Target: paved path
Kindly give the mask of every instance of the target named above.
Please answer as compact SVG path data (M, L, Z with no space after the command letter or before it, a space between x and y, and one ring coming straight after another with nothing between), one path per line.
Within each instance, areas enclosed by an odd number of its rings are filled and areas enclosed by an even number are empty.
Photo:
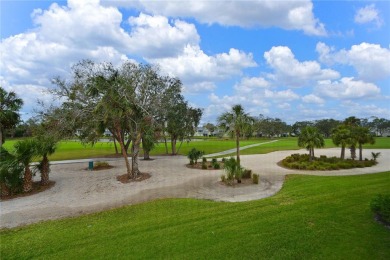
M122 160L114 160L109 163L115 168L99 171L87 171L85 162L53 165L51 169L50 179L56 182L55 186L43 192L26 197L22 197L0 202L0 228L8 227L8 228L42 221L80 215L132 204L140 203L156 199L169 198L192 198L231 202L255 200L271 196L278 192L282 187L286 174L302 174L332 176L366 174L390 170L390 149L366 149L362 151L364 157L371 158L371 152L382 152L377 164L373 167L334 171L302 171L286 169L278 166L276 163L292 153L307 153L307 150L279 151L266 154L245 155L241 157L241 162L244 167L260 175L260 185L253 185L229 187L220 184L220 177L224 170L213 170L207 171L187 168L188 160L185 156L154 156L152 161L140 161L140 169L150 174L151 178L143 181L124 184L117 181L116 176L126 173L126 168ZM339 156L340 151L339 147L329 149L316 149L316 155ZM34 180L38 181L40 176L35 176Z
M228 150L216 153L210 154L205 155L204 157L214 157L221 156L234 153L236 152L236 148L233 148ZM273 140L268 142L258 143L241 147L240 146L240 151L243 150L254 147L266 144L277 142L279 140Z

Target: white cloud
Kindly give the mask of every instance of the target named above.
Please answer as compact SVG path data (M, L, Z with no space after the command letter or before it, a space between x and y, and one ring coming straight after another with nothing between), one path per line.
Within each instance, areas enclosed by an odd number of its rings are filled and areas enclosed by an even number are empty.
M158 64L162 71L170 75L178 77L183 80L184 83L189 84L199 83L205 81L215 81L226 79L238 74L240 76L242 69L256 66L251 53L247 54L243 52L233 48L229 50L229 53L223 53L210 56L204 53L199 46L187 45L179 56L155 59L148 59L150 63Z
M282 84L295 87L305 86L316 80L336 79L340 76L338 72L330 69L322 69L319 63L315 61L309 61L299 62L295 57L289 47L285 46L273 46L270 51L264 53L264 57L269 65L274 71L274 73L271 77Z
M270 84L267 80L262 77L253 77L247 78L249 77L243 77L239 83L235 84L234 89L237 91L247 93L251 92L257 89L259 89L266 88L270 86Z
M332 82L329 80L324 81L320 81L316 87L316 91L321 95L328 97L339 99L355 99L373 97L380 95L380 90L375 84L371 83L364 82L359 80L355 80L352 78L345 77L338 81Z
M267 88L264 92L264 97L273 101L276 100L294 100L299 99L299 96L290 89L281 91L275 91L267 90Z
M273 0L262 1L181 1L179 5L177 1L157 1L141 0L136 2L134 1L129 2L121 1L115 2L119 6L130 6L134 8L143 10L149 13L162 15L172 17L189 17L197 19L200 23L212 24L216 23L225 26L256 27L279 27L288 30L300 30L309 35L319 35L323 36L327 34L324 25L313 15L313 6L312 2L308 0L294 1L271 1ZM111 2L105 1L109 4Z
M309 103L321 105L325 103L325 100L321 98L316 95L312 94L308 94L310 95L306 95L302 97L302 101L305 103Z
M381 26L383 22L379 14L379 11L376 9L375 4L371 4L359 9L356 13L354 19L355 22L359 24L373 23L378 27L380 27Z
M377 80L386 78L390 76L390 48L383 48L378 44L373 44L364 42L358 45L353 45L350 50L346 50L334 51L334 49L321 42L318 42L316 49L319 54L320 61L329 64L339 63L349 65L354 67L362 80Z

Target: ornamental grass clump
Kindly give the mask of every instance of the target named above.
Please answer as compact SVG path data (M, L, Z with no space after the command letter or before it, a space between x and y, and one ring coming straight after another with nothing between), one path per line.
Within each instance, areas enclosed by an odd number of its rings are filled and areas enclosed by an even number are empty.
M239 183L241 183L241 181L243 169L236 160L235 158L231 157L230 159L226 160L225 159L224 165L223 167L226 173L226 183L229 185L233 185L235 179Z
M198 164L197 163L197 161L204 155L204 151L200 151L195 148L192 148L187 155L187 157L188 157L190 161L190 165Z

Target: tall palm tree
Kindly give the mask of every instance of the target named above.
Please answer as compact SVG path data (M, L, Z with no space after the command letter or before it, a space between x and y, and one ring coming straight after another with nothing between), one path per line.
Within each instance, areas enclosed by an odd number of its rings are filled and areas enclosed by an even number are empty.
M346 127L348 127L351 132L351 136L349 145L350 145L351 158L354 160L356 157L356 145L358 142L356 132L355 130L361 125L361 121L360 119L353 116L346 118L343 123Z
M363 159L362 152L363 148L363 144L374 144L375 142L374 135L370 133L369 129L365 127L357 127L354 132L355 132L356 138L357 143L359 148L359 160L362 161Z
M325 144L323 136L319 132L317 128L311 126L307 126L301 130L301 133L298 138L298 145L301 147L305 147L309 152L311 162L314 158L314 148L320 148L324 147Z
M37 142L36 151L37 155L42 156L42 159L38 165L38 168L41 174L41 185L44 186L49 184L49 180L50 166L48 156L54 153L56 150L57 141L53 137L47 136L40 136L37 138Z
M218 117L218 122L221 127L225 129L225 131L235 136L236 142L236 155L238 165L240 165L240 138L243 134L248 125L253 124L254 120L249 114L245 113L244 108L240 105L233 105L231 112L226 112Z
M1 87L0 88L0 147L1 147L4 141L4 136L3 131L6 129L12 128L14 126L19 122L20 117L18 113L18 111L22 107L23 103L22 99L18 98L16 94L12 91L8 93Z
M32 181L33 174L30 168L30 164L35 157L37 156L37 143L35 139L27 139L22 141L18 141L14 146L15 150L15 156L17 161L21 163L24 167L23 189L23 192L28 192L32 190L32 185L33 179Z
M338 146L341 145L341 153L340 158L343 159L345 158L345 149L348 144L350 144L351 140L351 134L349 129L344 125L340 125L332 131L332 140L334 144Z

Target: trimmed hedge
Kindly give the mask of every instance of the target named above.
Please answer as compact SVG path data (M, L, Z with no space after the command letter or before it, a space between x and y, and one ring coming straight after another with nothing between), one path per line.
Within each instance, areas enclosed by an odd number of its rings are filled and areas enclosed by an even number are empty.
M305 170L335 170L355 168L372 167L370 166L376 165L377 161L365 159L364 161L353 160L349 159L343 160L337 157L332 157L328 158L327 156L321 155L318 159L317 157L311 162L308 154L293 154L283 159L281 163L284 167L292 169Z

